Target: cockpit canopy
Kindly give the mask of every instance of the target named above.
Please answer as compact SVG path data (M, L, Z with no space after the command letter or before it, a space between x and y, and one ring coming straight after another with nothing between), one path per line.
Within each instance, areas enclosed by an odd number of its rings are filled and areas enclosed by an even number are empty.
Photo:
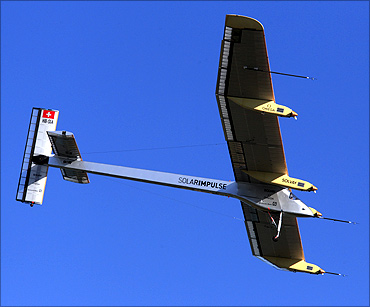
M300 199L296 196L291 192L290 191L289 198L290 199L294 200L298 200Z

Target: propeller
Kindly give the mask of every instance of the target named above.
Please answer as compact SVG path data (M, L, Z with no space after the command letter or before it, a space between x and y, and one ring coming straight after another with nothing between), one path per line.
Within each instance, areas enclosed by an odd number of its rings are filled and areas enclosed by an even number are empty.
M324 274L328 274L340 276L346 277L348 275L338 273L330 272L325 271Z
M350 221L337 219L324 217L320 216L318 216L318 218L323 219L335 221L347 223L352 224L359 224L356 222Z
M243 66L243 69L252 70L257 71L270 73L282 75L295 77L307 79L313 80L317 80L317 79L313 77L297 75L284 73L279 72L271 71L260 69L257 67L255 67Z

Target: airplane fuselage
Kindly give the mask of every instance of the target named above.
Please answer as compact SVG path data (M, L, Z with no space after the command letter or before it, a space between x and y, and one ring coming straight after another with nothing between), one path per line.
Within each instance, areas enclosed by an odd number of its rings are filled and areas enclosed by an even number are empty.
M73 170L81 170L90 173L120 178L168 186L190 190L226 196L235 198L259 210L288 213L295 216L304 217L310 217L314 216L313 212L300 200L293 195L288 188L284 188L270 184L263 184L243 182L228 181L191 176L141 169L77 160L72 160L51 156L46 163L48 166Z

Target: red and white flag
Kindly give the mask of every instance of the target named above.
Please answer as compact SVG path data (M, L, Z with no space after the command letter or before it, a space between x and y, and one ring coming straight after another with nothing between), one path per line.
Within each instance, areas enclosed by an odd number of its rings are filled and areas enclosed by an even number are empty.
M43 110L42 116L43 118L54 119L55 113L55 111L45 110Z

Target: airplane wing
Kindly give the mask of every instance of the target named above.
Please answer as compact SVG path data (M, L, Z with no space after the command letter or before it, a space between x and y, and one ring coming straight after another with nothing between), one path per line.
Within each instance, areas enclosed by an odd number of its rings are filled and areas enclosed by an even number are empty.
M308 266L310 266L303 261L305 260L297 221L296 217L292 216L284 215L283 220L280 238L277 242L272 242L272 237L276 234L276 230L271 223L270 218L267 213L257 210L242 202L241 201L247 231L253 255L273 266L280 269L288 269L292 265L302 261ZM277 215L271 213L275 220L277 219Z
M247 174L242 170L288 174L278 118L276 114L262 113L244 107L237 101L243 99L249 101L275 101L266 46L263 26L257 20L239 15L226 15L224 37L222 42L216 91L216 96L225 137L227 142L236 181L240 182L261 183ZM257 210L242 202L244 217L253 255L278 268L291 270L298 265L309 271L312 265L304 262L304 257L298 225L295 217L284 215L280 238L278 242L273 242L272 238L276 232L267 213ZM245 66L258 68L258 70L244 69Z
M267 100L275 100L270 73L252 70L247 70L242 67L246 66L257 67L266 71L270 71L263 27L259 22L253 19L236 15L227 15L224 36L222 42L216 94L226 140L228 145L236 181L258 182L240 170L258 171L287 174L287 168L278 119L276 115L266 113L264 114L245 108L234 102L236 98L243 98Z

